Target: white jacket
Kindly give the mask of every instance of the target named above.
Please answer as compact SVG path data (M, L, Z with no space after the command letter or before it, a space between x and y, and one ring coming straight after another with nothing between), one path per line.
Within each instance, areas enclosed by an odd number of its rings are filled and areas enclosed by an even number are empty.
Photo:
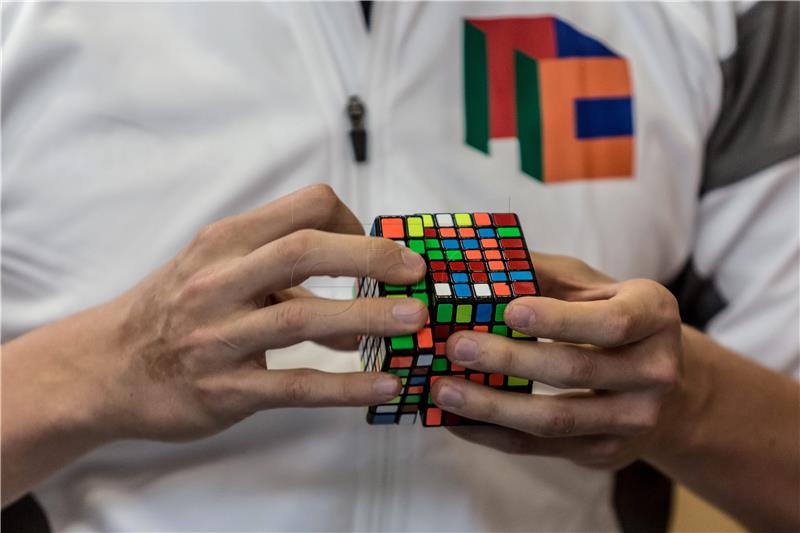
M668 283L683 270L719 302L706 330L722 343L773 368L796 374L798 367L798 159L792 135L782 145L771 135L786 124L732 128L732 136L763 132L741 142L727 138L707 153L707 142L737 107L729 102L726 71L741 46L740 26L759 6L721 4L589 3L378 3L374 8L371 33L366 31L358 3L134 3L10 4L3 9L3 66L2 331L4 340L119 294L177 252L207 222L252 208L314 181L329 182L368 228L375 214L490 210L517 212L533 249L576 256L617 278L646 277ZM618 527L611 506L611 475L557 460L506 455L462 442L441 429L366 426L363 409L278 410L259 414L218 436L190 444L123 442L95 451L56 475L36 491L56 531L340 530L609 530ZM358 367L357 354L334 355L308 343L269 355L271 365L350 370ZM349 95L359 95L367 109L368 161L355 163L345 109ZM527 84L525 95L499 91L496 84L521 81L524 71L513 70L516 45L555 46L556 53L522 52L539 70L539 86ZM530 147L531 87L541 89L541 176L522 171L523 152ZM480 112L472 144L467 141L467 104L486 113L489 128L481 133ZM488 54L487 93L480 86L480 53ZM513 129L515 118L527 127L523 143ZM321 291L338 292L328 280L311 284ZM497 32L497 16L517 20ZM570 57L569 42L587 55ZM614 55L597 55L598 43Z

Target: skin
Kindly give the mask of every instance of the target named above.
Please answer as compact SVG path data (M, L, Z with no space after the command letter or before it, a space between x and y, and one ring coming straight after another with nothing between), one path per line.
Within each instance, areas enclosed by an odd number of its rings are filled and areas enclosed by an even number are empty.
M183 441L214 434L262 409L295 406L358 405L381 403L397 395L401 384L394 376L376 373L329 374L310 370L268 370L263 351L307 340L352 350L358 334L393 335L417 331L428 317L418 300L369 299L351 302L323 300L296 286L310 275L368 275L392 283L412 283L423 277L423 259L387 240L364 237L359 222L327 186L312 186L251 212L222 220L204 228L180 254L133 288L112 301L35 330L2 346L2 502L11 502L57 470L92 449L123 438ZM586 390L552 397L504 393L455 378L440 379L432 389L434 400L444 409L498 426L452 428L459 437L511 453L562 457L589 467L615 469L641 457L734 515L753 530L800 530L800 459L798 455L800 388L796 382L748 361L681 323L676 302L663 286L648 280L616 281L571 258L533 254L544 297L517 299L506 308L505 321L518 331L556 341L533 343L473 332L459 332L448 339L448 357L465 367L526 377L558 387Z
M386 402L401 390L397 377L380 373L331 374L312 370L267 370L264 351L310 340L340 348L354 349L358 334L395 335L418 331L428 318L424 305L416 299L393 300L374 298L351 301L320 299L296 286L311 275L370 276L391 283L416 283L425 273L423 258L387 239L365 237L360 223L327 186L311 186L246 214L223 219L204 228L176 257L128 291L112 301L35 330L2 346L2 503L11 502L63 466L96 447L124 438L183 441L215 434L258 411L278 407L364 405Z
M497 426L451 427L451 431L464 439L511 453L561 457L591 468L618 469L641 457L739 519L748 528L760 531L800 531L800 386L796 381L760 366L724 348L705 335L681 323L677 303L666 288L650 280L616 281L571 258L533 253L542 292L549 297L519 298L508 305L503 316L510 327L527 334L555 341L538 343L465 330L448 338L447 355L454 363L477 370L520 376L565 389L584 389L552 396L500 392L464 379L442 378L432 387L433 400L443 409Z

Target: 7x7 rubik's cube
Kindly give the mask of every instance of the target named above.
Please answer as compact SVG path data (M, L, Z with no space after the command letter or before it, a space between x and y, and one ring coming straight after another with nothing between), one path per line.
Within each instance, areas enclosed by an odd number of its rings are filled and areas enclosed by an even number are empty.
M446 357L446 340L453 332L468 329L517 338L530 338L507 327L503 318L504 308L514 297L539 295L538 284L517 216L511 213L458 213L454 214L420 214L408 216L383 216L376 218L370 234L392 239L423 255L429 268L424 279L413 285L404 286L387 284L371 278L358 279L357 292L359 297L418 298L428 306L429 322L416 334L384 338L367 336L361 339L360 352L364 371L387 371L400 376L403 386L400 395L386 404L368 408L367 419L370 424L413 424L419 412L424 426L461 425L475 422L441 410L433 404L430 394L431 385L442 376L459 377L502 390L531 393L532 385L529 380L500 374L486 374L451 364Z

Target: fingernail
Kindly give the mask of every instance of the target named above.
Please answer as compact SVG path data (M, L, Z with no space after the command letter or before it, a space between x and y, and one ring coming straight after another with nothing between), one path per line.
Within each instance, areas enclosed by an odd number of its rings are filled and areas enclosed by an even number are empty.
M382 376L374 381L373 386L374 392L383 397L386 397L390 399L395 397L399 393L400 387L399 379L388 376Z
M535 323L535 312L523 305L519 304L517 305L511 306L506 310L505 317L506 323L513 328L522 329L529 328Z
M478 346L476 342L465 337L461 337L456 341L454 352L454 359L461 362L472 362L476 360L478 355Z
M418 254L407 248L403 248L402 253L402 258L405 266L409 269L415 271L419 271L425 264L425 262L421 255Z
M446 385L443 385L439 390L436 400L439 405L446 408L461 408L464 404L464 399L462 393L454 387Z
M392 315L397 319L403 322L411 324L419 322L422 307L418 299L413 298L409 298L395 305L392 309Z

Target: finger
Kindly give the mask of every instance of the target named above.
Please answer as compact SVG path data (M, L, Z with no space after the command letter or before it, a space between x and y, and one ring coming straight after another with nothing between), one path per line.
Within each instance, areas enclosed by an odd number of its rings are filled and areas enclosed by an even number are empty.
M330 186L323 184L317 184L306 187L253 210L221 220L210 227L215 227L229 239L233 239L243 244L247 249L252 250L281 237L302 229L318 229L336 233L360 235L364 233L364 227L353 213L338 197Z
M316 341L319 344L335 350L344 351L349 351L357 349L360 340L358 335L345 334L321 338ZM316 297L315 293L301 286L283 290L273 294L271 300L273 304L297 298L303 298Z
M521 341L499 336L469 331L461 331L450 336L447 342L447 357L456 364L478 371L522 377L560 388L578 388L620 390L640 390L669 385L673 380L677 369L673 359L662 354L659 345L646 341L628 347L606 350L571 344Z
M616 285L616 294L609 299L585 302L570 302L544 297L528 297L515 299L505 308L504 319L509 326L528 335L575 343L586 343L604 347L619 346L638 341L661 330L672 321L672 315L678 316L675 301L664 286L649 280L634 280Z
M314 230L301 230L267 244L237 261L221 274L221 283L225 292L236 298L248 297L255 293L272 292L300 284L311 276L367 276L393 284L408 284L415 283L424 276L426 269L425 261L420 255L388 239L373 237L342 235Z
M380 404L390 400L399 394L401 387L400 380L394 375L382 373L330 373L307 369L275 370L258 370L246 369L237 375L237 387L239 391L256 410L284 407L357 406Z
M532 455L565 458L584 463L608 457L618 452L621 446L621 438L612 436L599 435L572 437L551 438L537 437L517 430L494 426L456 426L447 428L451 433L464 440L511 454Z
M353 300L336 300L316 298L297 298L251 312L222 327L219 334L235 346L240 353L279 348L293 345L305 340L320 341L336 336L370 335L383 337L414 333L423 327L427 318L427 309L421 301L415 298L388 299L384 298L365 298Z
M542 294L561 300L574 301L588 301L609 298L614 294L607 289L609 285L616 283L614 279L594 269L582 261L573 257L535 252L529 252L536 270L536 275Z
M651 413L651 408L634 408L636 401L626 402L629 398L618 395L587 395L567 397L534 395L500 391L462 379L452 378L442 378L432 386L432 396L435 403L443 409L468 418L488 422L543 437L560 437L603 434L620 435L638 434L649 429L654 422L651 418L658 413Z

